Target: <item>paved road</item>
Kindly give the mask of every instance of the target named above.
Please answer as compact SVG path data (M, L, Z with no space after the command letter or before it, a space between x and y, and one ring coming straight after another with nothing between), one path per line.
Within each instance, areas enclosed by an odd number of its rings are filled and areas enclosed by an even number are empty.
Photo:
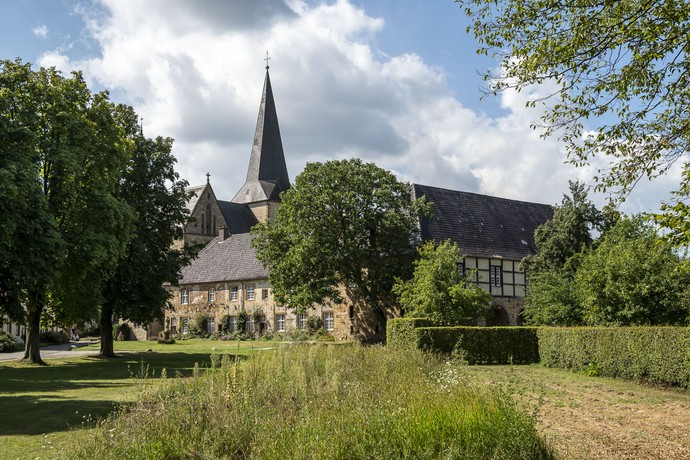
M52 345L41 348L41 355L42 359L47 359L60 358L98 354L98 350L79 350L79 348L96 342L72 342L60 345ZM4 353L0 353L0 361L5 361L18 360L22 358L25 352L21 351L20 352Z

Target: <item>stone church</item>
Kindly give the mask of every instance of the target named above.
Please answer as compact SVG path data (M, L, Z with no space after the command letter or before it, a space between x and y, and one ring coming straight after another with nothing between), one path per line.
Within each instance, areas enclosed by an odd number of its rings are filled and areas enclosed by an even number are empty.
M354 338L369 341L382 340L384 332L370 315L352 305L318 305L303 314L297 314L274 301L267 271L257 259L250 245L250 228L258 222L273 219L280 202L280 193L288 189L290 185L269 74L267 67L253 144L245 183L230 202L221 200L215 195L208 174L206 184L188 188L194 194L188 203L190 219L184 230L184 244L204 244L197 258L182 270L179 286L170 288L172 309L166 312L164 328L175 334L187 332L189 323L198 312L207 312L211 317L208 326L208 332L217 332L221 317L230 317L230 329L236 328L242 311L246 313L248 332L258 335L266 331L281 333L294 329L305 329L309 316L318 316L326 330L338 340ZM550 206L414 184L411 189L416 197L424 196L434 204L435 217L419 222L419 236L424 240L432 239L441 242L449 238L457 243L465 256L459 268L473 274L475 281L493 296L485 325L519 325L527 277L519 263L522 258L535 252L534 230L553 215Z

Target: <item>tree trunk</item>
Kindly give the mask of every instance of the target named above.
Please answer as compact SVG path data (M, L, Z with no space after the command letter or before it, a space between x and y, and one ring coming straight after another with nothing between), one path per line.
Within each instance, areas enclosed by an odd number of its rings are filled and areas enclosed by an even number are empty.
M47 365L41 358L40 353L40 320L42 311L44 306L42 302L37 302L28 308L26 333L25 342L25 352L23 360L34 364Z
M114 352L113 337L113 323L112 319L113 313L113 309L111 305L104 305L101 307L100 318L100 351L99 356L105 358L112 358L116 357Z

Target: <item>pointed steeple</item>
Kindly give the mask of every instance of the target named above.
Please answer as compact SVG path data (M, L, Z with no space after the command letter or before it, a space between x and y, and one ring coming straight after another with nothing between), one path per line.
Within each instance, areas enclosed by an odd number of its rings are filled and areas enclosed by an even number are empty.
M246 181L232 201L236 203L250 203L264 201L279 201L279 194L290 188L290 183L285 160L272 90L267 65L262 97L257 122Z

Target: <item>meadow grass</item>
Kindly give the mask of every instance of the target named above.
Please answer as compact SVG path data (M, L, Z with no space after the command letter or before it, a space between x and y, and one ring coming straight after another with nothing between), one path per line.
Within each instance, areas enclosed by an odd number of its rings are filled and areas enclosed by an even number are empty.
M421 352L403 352L379 347L317 345L283 346L270 353L254 353L246 362L227 355L215 354L208 369L195 368L190 379L166 379L154 389L144 385L138 402L122 408L82 436L79 445L61 451L62 458L122 458L345 459L398 458L529 459L552 458L552 453L536 433L534 419L515 405L511 398L494 388L472 385L463 375L463 366L445 363Z

